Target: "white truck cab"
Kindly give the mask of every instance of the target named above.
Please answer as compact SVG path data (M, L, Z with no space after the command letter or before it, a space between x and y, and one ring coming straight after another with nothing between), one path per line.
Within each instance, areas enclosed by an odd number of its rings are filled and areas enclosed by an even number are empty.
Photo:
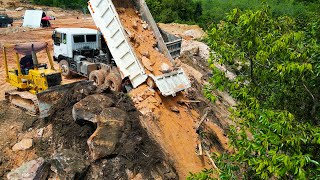
M61 59L70 58L74 58L74 55L79 53L84 56L88 56L92 57L98 53L100 48L101 50L100 36L98 31L94 29L84 28L57 28L53 33L52 37L54 41L54 59L58 61Z

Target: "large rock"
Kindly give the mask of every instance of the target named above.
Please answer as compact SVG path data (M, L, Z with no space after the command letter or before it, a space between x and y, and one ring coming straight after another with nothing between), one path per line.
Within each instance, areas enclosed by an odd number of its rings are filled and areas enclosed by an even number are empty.
M115 107L111 107L104 110L97 118L98 122L98 126L97 129L92 136L88 139L87 143L89 147L91 160L95 161L102 158L116 153L115 151L120 138L122 134L122 130L124 126L127 115L126 112L123 111Z
M33 146L33 139L24 139L22 140L18 143L13 146L12 149L14 151L28 150L29 149Z
M168 73L172 71L172 70L168 64L164 63L163 64L162 62L160 71L164 73Z
M202 60L207 61L209 59L210 55L210 49L205 43L191 40L183 40L181 50L181 54L188 53L193 53L191 54L199 56Z
M152 66L155 64L151 62L150 59L144 56L142 56L141 60L142 58L142 62L145 67L145 68L151 72L155 71L154 70Z
M56 173L57 173L60 179L68 180L79 179L83 178L86 174L87 171L90 164L86 161L84 156L72 150L71 150L66 149L53 155L52 160L52 164L51 169Z
M16 169L11 171L7 176L7 179L10 180L43 180L47 179L49 173L50 165L50 164L41 157L40 158L28 162L23 164L23 165Z
M96 123L97 122L96 117L98 115L102 112L103 109L110 107L114 104L113 100L106 96L99 94L94 94L96 95L92 95L88 96L74 105L72 111L73 118L75 121L82 120L90 121L94 123Z

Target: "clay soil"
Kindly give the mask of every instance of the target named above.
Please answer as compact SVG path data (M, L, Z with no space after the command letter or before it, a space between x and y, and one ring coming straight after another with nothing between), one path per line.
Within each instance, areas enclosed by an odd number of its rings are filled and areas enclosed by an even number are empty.
M131 6L127 8L117 8L118 13L120 17L121 21L125 28L130 38L131 44L135 51L137 56L145 66L146 63L151 64L151 68L145 68L146 74L153 74L157 76L163 74L161 71L161 65L164 63L168 65L172 68L172 64L169 59L157 50L155 48L157 44L156 39L152 31L148 25L140 18L136 10ZM142 58L146 53L150 62L143 62ZM152 67L152 71L150 70Z

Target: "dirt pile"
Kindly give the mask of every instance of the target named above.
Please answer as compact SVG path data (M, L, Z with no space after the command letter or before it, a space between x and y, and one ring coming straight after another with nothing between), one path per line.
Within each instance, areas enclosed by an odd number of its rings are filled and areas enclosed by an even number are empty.
M169 68L172 69L172 64L168 58L164 55L156 48L157 42L152 30L150 28L148 24L144 21L141 18L137 12L132 5L127 8L117 8L118 13L120 17L122 24L123 24L130 39L131 44L135 51L137 56L145 67L147 74L153 74L157 76L163 74L163 63L169 65Z
M116 178L125 179L132 179L140 177L143 179L154 179L158 178L167 179L178 179L178 176L170 162L159 146L149 137L147 133L140 124L140 114L135 108L129 97L122 93L107 93L103 95L111 99L115 102L112 106L125 112L127 116L124 129L121 131L122 135L117 144L116 149L112 154L95 161L90 161L89 150L87 141L94 132L97 127L92 123L84 121L81 123L76 123L72 116L72 112L73 104L77 102L80 97L85 97L86 95L79 91L75 90L69 90L70 94L65 96L68 102L55 111L57 112L44 120L40 120L34 121L28 131L19 130L20 137L30 137L34 139L34 147L30 150L21 151L23 156L14 156L10 145L6 141L13 141L8 138L15 137L17 132L13 132L10 137L3 135L1 150L1 158L0 168L2 176L10 171L10 170L19 166L24 162L32 160L41 157L49 161L58 158L60 165L63 161L63 170L57 170L59 176L64 177L76 177L76 174L70 175L71 172L75 172L88 179L112 179ZM1 108L1 126L5 126L18 117L13 114L11 119L8 118L12 109L3 103L3 108ZM86 162L88 168L81 166L84 172L78 172L71 170L73 166L77 167L76 162ZM69 164L62 159L75 159L75 162ZM25 119L21 119L20 126L26 123ZM95 106L96 101L86 106ZM93 90L90 87L83 89ZM78 157L69 157L73 154ZM57 169L62 165L52 168ZM22 116L28 116L21 112ZM64 153L66 152L74 152L72 153ZM2 133L7 133L11 130Z
M203 38L206 34L202 28L201 28L197 25L190 25L174 23L166 24L162 23L158 23L158 25L159 27L167 32L183 37L185 39L199 39Z

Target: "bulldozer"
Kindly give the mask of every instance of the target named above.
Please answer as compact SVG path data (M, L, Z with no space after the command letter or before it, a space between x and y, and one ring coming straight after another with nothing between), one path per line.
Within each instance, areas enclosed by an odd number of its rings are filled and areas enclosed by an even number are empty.
M49 116L49 113L56 103L63 98L63 92L69 90L67 89L76 84L74 83L63 85L62 82L61 70L54 67L53 60L49 50L47 42L34 42L32 43L27 43L10 45L3 45L3 51L6 81L7 82L16 89L5 92L6 101L11 104L25 110L32 115L38 115L42 118ZM15 52L15 67L10 70L8 66L8 50ZM49 68L47 63L39 63L37 54L42 51L46 51L49 63ZM24 56L20 59L20 55Z

